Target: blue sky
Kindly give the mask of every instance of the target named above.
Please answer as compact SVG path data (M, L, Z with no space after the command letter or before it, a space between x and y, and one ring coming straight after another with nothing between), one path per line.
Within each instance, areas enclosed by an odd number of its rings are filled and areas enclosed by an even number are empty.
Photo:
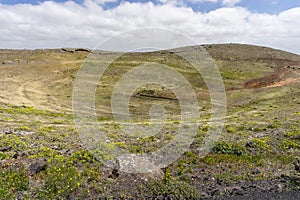
M295 7L299 7L300 5L300 0L243 0L239 3L235 5L240 6L241 6L246 8L254 12L274 14L277 14L285 10ZM182 1L187 5L185 6L191 7L194 11L208 12L222 7L222 3L220 1L216 3L212 2L202 2L192 3L197 1ZM35 5L45 1L46 0L0 0L1 5L2 4L20 4L24 3L33 4ZM106 8L110 8L120 4L121 1L117 0L119 1L116 3L106 3L105 6ZM130 0L126 2L149 2L146 0ZM72 0L77 3L82 4L84 0ZM53 0L56 2L65 2L68 0ZM155 3L159 3L159 1L155 0L151 2Z

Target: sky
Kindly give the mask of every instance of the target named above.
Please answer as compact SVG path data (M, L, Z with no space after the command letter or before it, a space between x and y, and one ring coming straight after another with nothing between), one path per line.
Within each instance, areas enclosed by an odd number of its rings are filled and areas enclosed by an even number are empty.
M45 48L76 47L94 48L96 44L103 42L113 36L124 32L148 27L165 29L177 31L193 39L198 44L225 43L241 43L265 46L288 51L300 54L300 0L294 0L179 0L132 0L128 1L112 0L57 0L53 1L37 0L0 0L0 48L28 49Z

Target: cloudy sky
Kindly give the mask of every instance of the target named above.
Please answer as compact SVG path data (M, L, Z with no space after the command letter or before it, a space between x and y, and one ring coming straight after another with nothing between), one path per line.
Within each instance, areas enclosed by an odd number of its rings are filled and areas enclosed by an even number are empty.
M47 48L70 47L86 47L90 48L116 34L140 28L151 27L164 28L181 32L200 44L215 43L243 43L261 45L286 50L300 54L300 0L177 0L132 0L128 1L112 0L57 0L53 1L35 0L0 0L0 48Z

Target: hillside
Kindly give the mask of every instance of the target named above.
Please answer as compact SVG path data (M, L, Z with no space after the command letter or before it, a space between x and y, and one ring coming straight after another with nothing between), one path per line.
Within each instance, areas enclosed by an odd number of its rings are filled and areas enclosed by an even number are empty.
M200 47L184 47L167 51L126 53L114 61L103 74L97 85L95 103L97 118L110 143L132 153L146 153L155 151L174 139L180 120L180 104L171 90L158 84L147 84L135 91L130 99L130 112L135 120L147 126L151 125L148 114L151 104L163 105L167 114L173 115L158 135L132 138L123 133L121 125L112 122L111 105L111 97L115 86L122 78L125 73L142 64L155 62L166 65L180 73L190 82L198 100L200 113L198 132L188 151L173 163L162 169L149 174L129 174L105 167L102 160L92 155L83 144L74 124L72 112L72 93L78 70L94 55L85 49L6 50L0 50L0 171L0 182L2 186L0 190L0 199L76 199L101 199L106 198L137 199L188 198L218 199L230 196L246 196L263 193L275 194L292 190L295 197L299 195L300 183L300 69L300 55L264 47L238 44L201 45L207 51L220 72L225 87L227 100L227 112L222 135L209 154L204 156L199 156L198 151L209 129L209 120L212 104L206 83L190 63L178 56L175 52L183 52L193 58L197 57L191 53ZM112 52L95 51L94 54L113 56Z

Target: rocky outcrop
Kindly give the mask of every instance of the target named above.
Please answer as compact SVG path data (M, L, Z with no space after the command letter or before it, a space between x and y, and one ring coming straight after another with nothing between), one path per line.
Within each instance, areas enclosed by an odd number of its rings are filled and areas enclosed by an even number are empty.
M79 52L91 52L91 50L90 49L82 48L61 48L61 51L66 52L72 53Z
M41 171L45 170L47 165L47 162L45 158L41 157L41 158L36 159L31 162L29 166L30 173L32 174L36 174L40 172Z

